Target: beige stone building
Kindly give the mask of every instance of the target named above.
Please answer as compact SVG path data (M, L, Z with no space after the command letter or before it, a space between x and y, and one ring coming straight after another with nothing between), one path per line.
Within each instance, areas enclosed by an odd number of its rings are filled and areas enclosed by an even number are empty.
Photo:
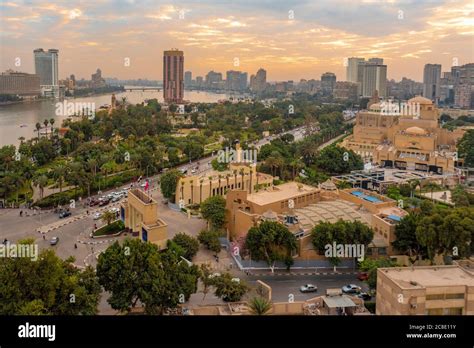
M376 314L381 315L474 315L474 276L460 266L433 266L394 268L381 268L377 270L377 281Z
M361 221L374 229L374 238L369 246L366 254L376 257L396 254L390 243L395 240L395 225L408 213L397 207L397 202L391 199L373 192L360 189L339 190L329 181L315 187L293 182L267 188L256 193L250 194L246 191L236 190L230 191L226 197L227 221L227 227L229 238L235 242L243 244L246 234L251 227L256 226L262 221L269 220L278 221L286 225L298 240L298 253L295 257L301 259L324 259L324 256L318 254L311 242L311 229L321 222L329 222L334 223L341 219L345 221Z
M369 105L368 109L357 113L353 134L345 139L341 146L354 151L367 161L371 161L383 167L394 167L399 169L416 170L440 174L447 173L453 173L456 161L456 142L464 135L464 130L458 129L451 131L440 127L438 122L439 112L431 100L421 97L414 97L394 111L389 102L381 103L377 102Z
M164 249L168 240L167 225L158 215L158 202L138 188L129 190L127 199L121 203L121 218L124 222L126 229L131 232L133 236L138 236L141 240L150 242L156 244L160 249Z
M257 172L256 167L253 163L230 163L229 170L223 171L209 171L204 174L198 175L190 175L180 178L176 188L175 199L177 203L181 202L185 205L198 203L199 204L208 198L216 195L225 196L228 191L233 190L244 190L250 193L256 192L273 184L273 177L267 174Z

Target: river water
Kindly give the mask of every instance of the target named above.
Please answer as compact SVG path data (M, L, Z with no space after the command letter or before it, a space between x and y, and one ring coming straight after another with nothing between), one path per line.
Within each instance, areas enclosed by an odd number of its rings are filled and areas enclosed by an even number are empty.
M64 119L68 116L65 114L56 115L56 104L60 100L52 100L47 100L28 102L0 106L0 147L11 144L16 145L20 144L19 137L23 137L29 139L37 135L35 126L37 122L43 124L44 120L53 118L55 121L54 127L59 127ZM123 97L126 97L128 102L132 104L140 103L147 99L151 99L155 98L162 103L163 99L163 91L142 91L128 91L116 94L117 101L121 101ZM214 102L231 97L231 95L215 93L203 91L185 91L185 99L194 102ZM95 96L80 98L75 98L65 99L69 103L95 103L95 107L98 108L102 105L106 104L111 105L111 94Z

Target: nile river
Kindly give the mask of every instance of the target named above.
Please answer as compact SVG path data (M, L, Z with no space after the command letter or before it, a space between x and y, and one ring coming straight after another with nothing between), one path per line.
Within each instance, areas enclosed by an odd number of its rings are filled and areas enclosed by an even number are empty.
M18 145L20 141L18 140L22 135L25 139L29 139L37 135L35 126L37 122L42 124L45 119L55 119L54 127L59 127L64 119L68 117L65 115L56 115L56 103L61 100L48 100L28 102L0 106L0 147L11 144ZM163 91L129 91L116 94L117 100L121 101L122 97L126 97L128 102L132 104L140 103L147 99L151 99L156 98L159 102L163 101ZM185 91L185 99L194 102L216 102L222 99L227 99L231 95L214 93L202 91ZM102 105L111 103L111 94L105 95L77 98L65 99L69 102L94 103L97 109Z

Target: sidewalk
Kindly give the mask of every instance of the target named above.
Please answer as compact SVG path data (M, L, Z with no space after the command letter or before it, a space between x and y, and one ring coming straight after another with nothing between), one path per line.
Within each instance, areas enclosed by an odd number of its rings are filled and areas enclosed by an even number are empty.
M298 276L321 275L357 275L359 272L356 270L345 268L337 268L335 273L333 268L323 268L321 267L316 269L312 268L296 269L288 271L284 270L275 270L272 274L271 270L248 270L244 271L247 275L252 276Z

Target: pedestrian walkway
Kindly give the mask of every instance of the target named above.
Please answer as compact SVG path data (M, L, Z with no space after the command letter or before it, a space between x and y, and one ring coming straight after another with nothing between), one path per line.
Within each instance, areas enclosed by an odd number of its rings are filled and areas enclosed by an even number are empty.
M321 268L315 271L314 267L312 269L302 269L286 271L284 270L275 270L272 274L271 270L253 270L245 269L243 270L247 275L252 276L299 276L322 275L342 275L340 274L349 275L355 275L359 273L351 269L346 269L342 268L340 269L336 269L335 273L333 269L323 269Z

